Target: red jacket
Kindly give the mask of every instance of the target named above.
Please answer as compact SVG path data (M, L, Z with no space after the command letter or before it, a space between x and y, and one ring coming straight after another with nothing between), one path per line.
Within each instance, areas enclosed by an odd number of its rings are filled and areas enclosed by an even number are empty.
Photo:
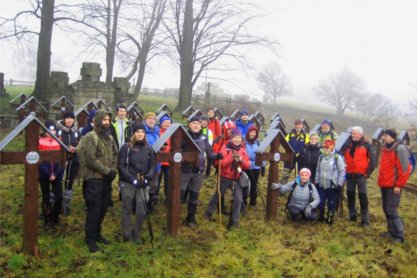
M223 160L220 160L221 172L221 176L230 179L237 179L240 177L240 173L233 167L233 153L236 153L240 155L242 159L241 165L240 166L242 170L249 169L250 167L250 160L245 148L244 145L241 145L240 149L236 151L237 150L232 150L229 146L229 144L225 145L223 145L220 151L220 152L223 156Z
M211 118L210 118L208 126L208 128L212 131L213 135L213 139L214 139L222 135L221 132L221 128L220 121L215 117Z
M406 150L404 146L395 147L399 144L396 141L390 149L384 147L382 152L379 169L378 184L380 188L404 187L410 175L411 171L411 165L408 159L408 150Z
M356 148L353 157L350 152L352 147L352 142L348 145L344 153L344 156L346 164L346 174L361 174L367 177L371 174L375 167L375 160L374 156L371 152L369 144L362 138L359 142Z
M166 142L166 145L163 146L160 151L163 152L170 152L171 148L171 143L169 138ZM161 137L166 130L161 128L159 132L159 136ZM165 161L167 162L161 162L161 165L164 166L169 166L169 161Z

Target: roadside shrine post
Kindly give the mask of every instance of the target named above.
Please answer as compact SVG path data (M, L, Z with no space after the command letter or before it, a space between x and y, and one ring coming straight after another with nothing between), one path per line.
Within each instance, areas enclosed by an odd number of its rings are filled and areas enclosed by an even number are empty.
M127 110L128 118L133 122L142 122L144 117L144 113L143 111L137 103L138 102L134 101L127 106Z
M260 124L260 125L263 129L265 125L265 118L263 114L259 111L256 111L254 114L254 115L257 119Z
M81 107L74 113L77 123L78 128L84 128L87 124L87 120L89 116L89 115L88 111L84 108Z
M157 109L156 114L158 114L163 111L169 112L168 113L172 118L173 114L173 111L169 108L167 104L163 104Z
M100 98L101 99L98 99L95 103L95 105L99 108L97 109L105 111L110 112L110 111L109 107L105 104L104 100Z
M10 107L12 108L16 108L18 107L25 102L28 98L24 93L22 93L20 94L10 101Z
M374 152L376 156L376 167L380 166L379 165L380 156L382 148L381 138L382 136L383 128L377 128L377 129L372 136L372 149Z
M218 107L214 108L214 116L218 118L216 119L222 119L224 117L224 113L218 108L216 108Z
M63 96L57 100L53 105L52 103L52 110L55 111L60 111L61 113L61 119L63 119L64 115L67 111L73 111L74 109L74 105L64 96Z
M188 121L190 121L190 119L197 116L198 117L200 117L204 115L199 109L197 109L188 117Z
M186 161L194 163L197 166L199 162L198 155L201 151L181 124L177 123L173 123L153 145L152 147L156 155L158 162L162 162L169 161L169 172L168 197L167 220L167 229L169 234L174 235L178 234L178 230L180 221L180 198L181 176L181 163ZM164 152L162 149L168 140L170 140L171 148L169 152ZM181 148L183 142L187 144L191 147L191 151L184 152Z
M261 124L256 116L253 114L254 115L250 115L248 120L250 120L248 121L253 123L253 124L258 130L259 131L261 127Z
M258 147L256 151L256 165L261 166L263 161L269 161L269 167L267 187L267 199L265 220L268 221L275 220L277 215L277 191L271 189L271 184L279 181L279 172L278 165L279 161L293 162L293 157L294 151L286 140L284 135L281 130L277 129L271 129Z
M93 110L99 110L99 108L93 101L89 101L85 104L84 104L83 108L84 108L89 112L91 112Z
M45 160L64 163L66 156L66 152L70 150L55 135L50 132L36 116L33 111L15 127L0 143L0 158L1 164L25 164L24 205L23 228L23 251L28 254L38 257L40 256L37 240L37 233L38 211L39 207L38 200L38 180L39 174L38 172L39 164ZM61 146L61 150L47 151L39 151L38 147L39 133L39 128L50 134ZM24 130L25 139L25 151L4 151L5 147Z
M44 120L47 118L47 109L33 96L29 98L19 106L16 110L18 115L19 121L20 122L27 116L32 112L33 112L37 115L35 116Z
M195 112L195 108L194 107L190 105L191 106L189 106L185 109L182 111L182 116L183 120L185 118L187 118Z

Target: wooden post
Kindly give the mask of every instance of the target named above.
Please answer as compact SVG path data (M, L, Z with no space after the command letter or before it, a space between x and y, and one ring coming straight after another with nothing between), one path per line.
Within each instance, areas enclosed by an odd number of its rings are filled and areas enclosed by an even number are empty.
M46 127L36 118L35 113L31 113L10 133L0 142L0 158L1 164L25 164L25 176L24 199L23 234L23 251L30 255L39 256L39 249L37 243L37 232L38 210L39 206L38 201L38 171L39 163L46 160L51 161L65 161L65 151L69 151L67 147L54 135L50 134L61 146L62 150L56 151L46 151L39 153L38 147L39 127L49 133ZM13 151L7 152L1 151L20 133L25 129L25 152L19 152Z
M268 134L258 147L256 151L256 165L261 166L263 161L267 160L269 163L268 181L267 188L267 199L265 219L266 221L270 221L276 219L277 213L277 192L271 189L271 184L279 181L278 165L279 161L292 161L293 151L291 147L285 139L284 135L281 130L277 129L270 129ZM280 152L280 145L284 148L285 152ZM269 146L269 152L266 151Z

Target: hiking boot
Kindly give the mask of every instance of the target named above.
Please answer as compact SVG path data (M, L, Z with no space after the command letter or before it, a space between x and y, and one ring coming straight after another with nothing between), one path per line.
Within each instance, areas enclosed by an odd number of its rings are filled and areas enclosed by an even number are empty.
M97 239L97 242L101 243L105 245L109 245L111 243L110 240L109 240L105 238L101 235L99 235Z
M240 228L240 224L238 222L234 223L236 222L233 222L228 225L228 229L229 231L231 230Z
M369 226L369 222L367 221L361 221L360 224L361 227L368 227Z
M349 220L352 222L356 222L357 218L357 216L355 215L353 215L349 217Z
M400 244L404 243L404 239L396 237L393 237L392 239L394 243L402 243Z
M195 218L192 216L193 217L188 216L186 219L186 225L190 228L194 228L198 227L198 223L197 225Z
M206 212L204 215L204 217L207 221L212 222L214 222L214 220L211 213Z
M95 253L99 251L101 251L101 249L94 240L93 242L88 243L88 248L91 253Z
M393 236L388 232L382 232L378 235L380 235L380 237L387 238L389 238Z
M222 209L221 211L221 215L222 214L226 216L229 216L230 215L228 211L226 209Z
M257 203L256 200L251 200L249 204L249 206L254 207L258 204Z
M332 212L331 211L328 215L326 222L328 225L332 225L333 223L334 213Z

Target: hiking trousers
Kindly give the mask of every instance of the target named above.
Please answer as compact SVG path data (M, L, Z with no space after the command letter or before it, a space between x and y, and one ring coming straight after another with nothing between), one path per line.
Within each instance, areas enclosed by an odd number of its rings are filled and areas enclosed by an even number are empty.
M347 185L347 195L348 203L349 215L351 219L356 217L357 213L355 204L356 198L356 188L357 186L360 206L361 221L364 223L369 223L369 209L367 193L367 180L364 175L358 174L349 174L346 181Z

